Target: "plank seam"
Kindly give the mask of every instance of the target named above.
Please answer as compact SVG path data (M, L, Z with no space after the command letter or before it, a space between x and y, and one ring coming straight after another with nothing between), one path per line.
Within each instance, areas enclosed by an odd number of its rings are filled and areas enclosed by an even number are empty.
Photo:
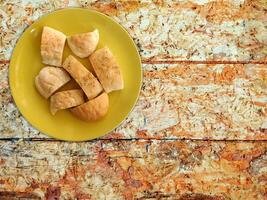
M142 60L142 64L267 64L267 60L266 62L264 61L209 61L185 60L166 60L162 61L158 60ZM10 62L10 60L0 60L0 64L9 64Z
M267 62L263 61L210 61L192 60L167 60L163 61L157 60L142 60L142 63L145 64L267 64Z
M212 139L199 139L179 138L164 138L160 139L156 138L115 138L110 138L104 139L106 138L101 138L99 139L90 140L88 141L77 142L75 143L93 142L91 143L98 141L111 141L109 142L116 141L182 141L207 142L251 142L267 142L267 140L244 140L238 139L224 140L220 139L216 140ZM36 142L41 142L39 141L48 142L66 142L73 143L69 141L64 141L56 139L48 138L0 138L0 141L17 141Z

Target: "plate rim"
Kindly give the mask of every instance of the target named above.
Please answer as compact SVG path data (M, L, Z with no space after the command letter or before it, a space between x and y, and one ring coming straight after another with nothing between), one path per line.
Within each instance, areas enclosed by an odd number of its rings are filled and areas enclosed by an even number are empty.
M126 29L125 27L124 27L114 19L111 17L101 12L97 11L93 9L77 7L66 7L68 8L63 8L57 9L42 15L37 19L30 25L25 28L24 28L16 42L15 46L12 51L10 59L8 74L8 82L10 91L13 101L14 104L21 115L27 122L30 126L42 134L46 136L50 139L71 142L77 142L90 141L94 140L99 139L107 135L113 131L123 123L129 116L132 112L136 105L139 99L142 86L143 82L143 70L141 58L138 48L132 37ZM131 42L136 52L140 70L140 81L138 81L139 85L138 90L138 92L135 98L134 102L131 106L131 108L121 121L109 130L105 132L100 134L96 137L87 138L81 139L77 139L73 138L71 139L58 137L51 134L47 132L42 130L42 128L37 127L33 124L30 121L26 115L27 115L23 110L22 112L20 108L18 105L17 101L18 101L15 93L13 84L11 79L15 80L15 78L11 78L15 75L12 76L14 67L11 67L16 64L14 64L16 55L18 54L16 50L19 44L22 40L22 38L26 31L28 31L33 25L38 23L41 19L51 14L56 13L67 11L68 10L74 10L90 12L103 17L110 20L114 23L118 25L125 34L127 35ZM48 138L43 138L46 139Z

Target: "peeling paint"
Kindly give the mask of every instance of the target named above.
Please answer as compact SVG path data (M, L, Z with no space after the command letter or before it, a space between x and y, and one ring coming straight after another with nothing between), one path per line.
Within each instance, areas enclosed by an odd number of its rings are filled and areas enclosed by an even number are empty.
M35 1L29 0L5 0L0 2L0 139L0 199L122 199L166 199L193 200L266 199L267 165L267 93L267 19L267 3L263 0L223 0L178 0L140 1L54 0ZM133 38L137 45L143 62L144 80L139 100L133 111L125 121L113 132L101 139L88 142L76 143L61 142L48 138L30 126L21 115L13 102L8 83L8 70L12 51L18 38L25 29L42 15L57 9L67 7L82 7L97 10L108 15L123 25Z
M11 191L15 194L33 194L38 197L65 199L144 199L152 198L183 199L197 199L197 197L205 199L264 199L266 180L266 160L267 142L242 142L176 141L121 141L103 140L94 142L74 143L58 142L54 141L48 142L40 141L30 142L0 142L0 156L5 162L0 171L0 191ZM12 149L8 155L3 151L7 146ZM21 164L13 164L13 160ZM40 159L46 162L40 163ZM149 151L146 150L149 145Z

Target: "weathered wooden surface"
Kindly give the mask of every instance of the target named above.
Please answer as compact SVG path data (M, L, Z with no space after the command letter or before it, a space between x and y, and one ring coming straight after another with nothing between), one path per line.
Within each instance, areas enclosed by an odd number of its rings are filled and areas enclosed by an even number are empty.
M11 196L15 193L29 198L35 199L60 195L60 199L181 199L209 199L213 200L244 199L267 199L267 193L267 153L267 143L257 142L219 142L197 141L147 141L143 140L133 141L117 141L103 140L83 143L69 143L52 141L48 142L36 141L29 142L18 141L0 142L0 168L0 191L4 190L3 196Z
M0 178L0 199L149 199L210 200L246 199L251 200L267 200L267 54L267 4L265 0L176 0L161 0L157 1L147 0L136 1L88 0L46 0L42 1L20 0L0 0ZM54 10L71 6L95 9L107 14L123 25L134 39L139 49L143 64L144 82L138 103L126 121L112 133L100 139L89 142L77 143L60 142L49 138L30 126L18 111L12 99L8 83L8 70L11 54L17 40L25 28L41 16Z

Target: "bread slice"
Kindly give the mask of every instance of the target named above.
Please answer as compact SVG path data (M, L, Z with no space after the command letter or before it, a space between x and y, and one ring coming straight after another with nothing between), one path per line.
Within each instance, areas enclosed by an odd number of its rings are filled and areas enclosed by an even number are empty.
M85 67L74 57L71 55L69 55L66 59L63 64L63 68L67 70L69 73L75 80L80 86L85 93L88 98L88 99L92 99L98 95L103 89L101 85L94 75Z
M48 66L43 68L42 68L38 75L35 78L35 84L37 89L41 95L47 99L48 98L57 90L66 83L71 80L70 76L68 74L63 68L60 68Z
M111 52L108 47L104 47L104 48L98 50L93 53L89 58L94 70L106 93L113 92L111 91L123 89L123 81L119 66Z
M56 66L60 67L62 64L62 59L66 37L63 33L52 28L45 26L43 28L41 40L41 53L42 61L44 64Z
M91 32L83 33L70 36L67 39L68 44L72 52L77 56L81 58L83 58L87 57L94 52L96 48L99 41L99 33L97 29Z
M90 100L87 102L77 107L71 109L71 112L76 116L81 119L85 121L95 121L102 118L103 117L107 114L109 105L109 99L107 93L102 93L101 95L92 100Z
M50 101L50 110L53 116L54 115L55 115L58 110L66 109L80 105L84 103L84 94L82 90L80 89L72 89L74 90L70 90L58 92L51 96Z

